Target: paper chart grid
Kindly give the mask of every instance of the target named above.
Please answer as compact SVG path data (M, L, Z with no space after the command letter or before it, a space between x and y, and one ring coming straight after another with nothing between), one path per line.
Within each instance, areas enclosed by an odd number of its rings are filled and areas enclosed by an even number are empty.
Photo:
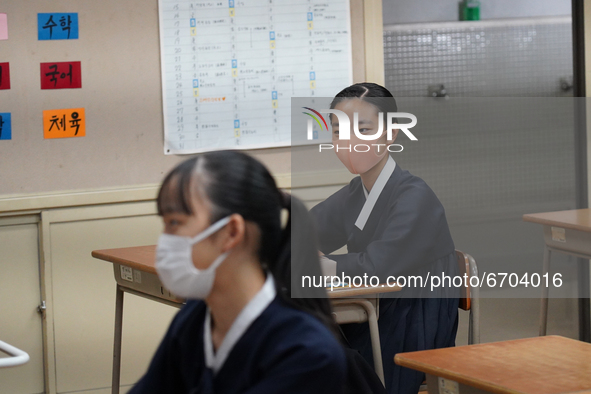
M286 146L291 146L291 97L332 97L352 82L352 66L349 1L345 0L330 0L320 4L307 0L197 1L159 0L164 124L164 154L186 154L225 149L249 149Z

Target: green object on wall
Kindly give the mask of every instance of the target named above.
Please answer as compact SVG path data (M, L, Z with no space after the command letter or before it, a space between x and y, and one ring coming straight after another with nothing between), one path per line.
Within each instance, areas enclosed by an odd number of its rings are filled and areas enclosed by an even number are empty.
M480 2L476 0L463 0L460 4L460 20L465 21L469 21L480 20Z

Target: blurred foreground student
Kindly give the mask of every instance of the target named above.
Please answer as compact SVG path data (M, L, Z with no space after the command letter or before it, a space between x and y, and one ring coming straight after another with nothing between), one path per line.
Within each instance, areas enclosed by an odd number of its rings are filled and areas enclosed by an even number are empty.
M319 273L316 245L303 243L293 250L301 256L291 256L292 235L313 233L311 220L302 203L278 190L272 177L263 165L249 156L235 151L207 153L182 163L166 176L158 196L158 211L164 222L164 232L158 241L156 269L163 283L172 293L189 300L176 316L158 349L147 372L129 393L182 393L201 394L250 393L254 394L281 393L315 394L342 393L346 370L345 352L330 328L334 326L327 299L291 298L290 263L292 258L310 259L312 272Z
M337 275L380 277L380 283L386 283L388 276L412 275L422 277L448 275L457 275L457 264L452 240L442 205L427 184L421 179L400 168L388 152L385 146L393 144L398 130L393 130L392 139L386 140L387 113L397 112L395 100L386 88L372 83L359 83L344 89L333 100L330 108L344 112L350 120L350 139L339 139L339 130L347 126L332 113L333 145L340 148L336 154L349 171L361 175L311 210L318 226L320 249L333 264ZM394 365L393 360L395 353L454 346L457 329L459 292L456 288L440 287L433 291L407 286L400 292L388 294L396 298L381 298L379 308L379 324L386 388L392 394L416 394L424 377L422 373ZM341 326L352 348L358 349L371 365L372 359L369 329L367 323ZM365 140L355 136L353 127L358 126L358 130L363 136L378 135L381 123L383 133L374 140ZM335 255L329 254L347 245L347 254ZM369 152L363 147L347 149L357 144L371 145Z

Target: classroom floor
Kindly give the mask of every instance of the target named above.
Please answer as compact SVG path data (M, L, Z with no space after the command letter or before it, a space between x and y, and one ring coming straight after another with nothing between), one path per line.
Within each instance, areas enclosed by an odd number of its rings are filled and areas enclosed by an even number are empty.
M480 300L480 343L517 339L538 336L539 322L540 300L535 298L521 299L487 298ZM559 299L549 299L548 326L547 335L560 335L578 340L578 300L570 298L561 298ZM456 342L456 345L466 345L468 336L468 312L460 310L460 320Z

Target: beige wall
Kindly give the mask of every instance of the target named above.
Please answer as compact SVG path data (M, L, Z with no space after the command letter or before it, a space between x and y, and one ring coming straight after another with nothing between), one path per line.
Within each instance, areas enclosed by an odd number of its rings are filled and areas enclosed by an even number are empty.
M0 369L0 393L38 393L43 391L43 347L42 324L41 315L36 311L41 299L39 272L39 243L38 232L39 220L35 215L25 215L20 217L0 218L0 340L10 344L29 353L30 361L25 366L5 369Z
M42 216L44 238L49 239L48 248L45 252L45 281L51 284L47 289L48 317L54 324L47 330L52 332L53 344L49 340L49 346L54 348L54 363L57 392L74 392L110 386L115 302L115 285L112 264L90 257L91 250L154 244L161 230L160 219L156 216L154 202L137 203L61 209L44 212ZM122 370L122 385L133 384L144 371L176 309L127 294L125 298Z
M0 91L1 112L12 112L12 140L0 142L0 195L25 195L66 191L118 188L158 183L164 174L183 157L163 155L163 125L157 0L117 0L89 1L55 0L50 2L39 0L17 1L0 0L0 11L8 14L9 40L0 41L0 61L10 61L12 89ZM381 0L352 0L354 80L384 83ZM85 107L87 133L83 138L48 140L42 139L42 111L51 109ZM52 61L82 61L82 89L39 90L39 63ZM78 12L81 38L75 40L37 41L37 12ZM276 174L290 173L289 148L276 148L251 151Z

